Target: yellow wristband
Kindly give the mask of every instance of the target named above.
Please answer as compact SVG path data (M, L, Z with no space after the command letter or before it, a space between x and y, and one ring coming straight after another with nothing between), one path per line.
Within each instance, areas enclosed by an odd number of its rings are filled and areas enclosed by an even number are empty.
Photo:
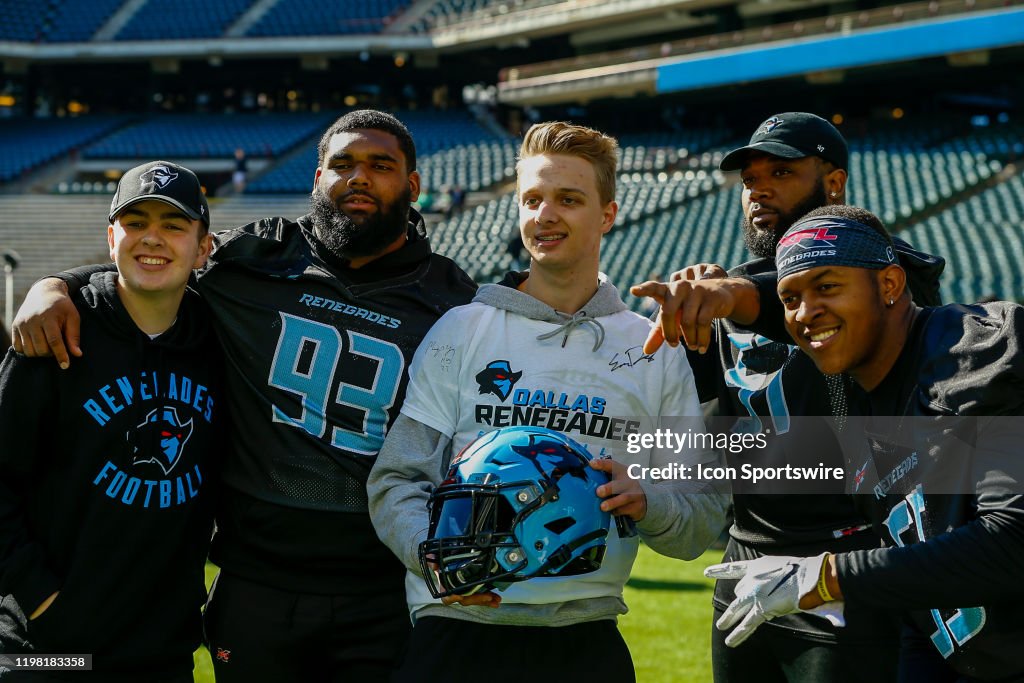
M828 590L826 578L828 567L828 560L831 555L827 553L823 559L819 578L816 587L819 597L825 602L830 602L835 601L835 599Z

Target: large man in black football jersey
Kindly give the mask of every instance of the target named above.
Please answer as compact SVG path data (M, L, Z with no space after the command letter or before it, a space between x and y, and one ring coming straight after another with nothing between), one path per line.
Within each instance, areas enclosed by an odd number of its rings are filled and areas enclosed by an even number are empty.
M1004 302L917 308L906 290L906 274L893 255L891 238L875 216L856 207L838 206L812 211L787 232L778 249L778 294L785 306L786 327L803 352L826 374L848 373L862 390L852 396L850 416L862 416L856 427L843 432L850 464L865 475L859 486L875 509L887 548L802 557L768 557L709 568L708 574L742 579L736 588L736 599L719 626L727 630L738 623L727 642L739 642L765 620L801 609L835 615L858 605L909 613L901 654L901 682L1024 681L1024 622L1024 597L1019 570L1024 563L1024 462L1019 455L1024 429L1024 350L1021 346L1024 308ZM814 246L820 235L828 235L830 250Z
M663 337L674 343L679 339L678 320L688 343L688 356L702 401L717 400L723 428L767 433L768 448L729 457L735 467L756 455L758 466L807 465L844 466L841 452L827 420L812 417L845 413L844 379L825 377L804 354L797 353L781 325L781 313L775 296L774 245L791 224L810 209L845 202L848 158L847 142L833 125L811 113L791 112L771 116L756 129L748 145L729 153L721 162L722 171L741 171L744 242L756 258L726 272L705 264L679 271L670 285L649 283L633 289L635 295L654 295L664 304L662 315L664 330L655 332L655 344ZM712 651L716 682L772 681L882 681L894 678L897 646L896 629L887 615L853 609L847 616L847 629L837 630L824 621L799 614L776 619L737 649L725 647L723 634L713 630ZM754 485L734 481L734 520L724 560L743 560L768 555L800 554L877 547L881 541L837 481L835 487L783 485L768 493L764 482ZM937 278L944 263L899 243L897 253L915 277L915 292L926 303L937 303ZM733 598L734 581L719 580L714 595L716 620ZM761 302L747 300L752 280L762 283ZM708 325L711 315L723 317Z
M432 253L419 215L409 208L419 191L414 144L405 126L388 114L359 110L341 117L322 136L309 214L298 219L270 218L217 235L210 266L199 276L198 287L214 315L215 327L225 352L229 405L236 428L231 456L225 459L224 492L211 558L222 567L206 610L206 630L218 681L386 681L409 629L403 586L404 567L378 539L368 517L365 483L374 458L405 396L408 363L426 332L447 309L470 301L476 285L451 260ZM25 352L44 352L52 339L56 356L63 365L70 361L57 332L64 314L39 315L15 334ZM69 348L76 353L77 323L72 321Z

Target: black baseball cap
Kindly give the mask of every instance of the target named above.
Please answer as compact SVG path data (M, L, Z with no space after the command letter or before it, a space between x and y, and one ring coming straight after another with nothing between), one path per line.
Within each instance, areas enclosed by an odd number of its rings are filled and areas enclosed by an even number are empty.
M132 204L147 200L159 200L170 204L179 209L192 220L201 220L209 227L209 207L200 183L195 173L184 167L170 162L157 160L130 169L122 176L112 200L108 220L113 222L117 214Z
M849 156L848 146L841 133L829 122L813 114L802 112L788 112L775 115L762 122L751 137L748 145L732 151L721 160L720 169L724 171L741 170L749 152L757 151L784 158L800 158L816 156L832 163L838 168L847 169Z

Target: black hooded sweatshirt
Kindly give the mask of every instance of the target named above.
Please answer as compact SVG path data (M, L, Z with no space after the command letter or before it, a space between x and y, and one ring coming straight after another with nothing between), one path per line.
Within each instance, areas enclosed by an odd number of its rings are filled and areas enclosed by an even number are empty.
M200 610L205 597L204 565L212 529L213 485L218 478L215 465L224 435L219 349L209 330L206 309L195 293L187 290L174 325L154 340L139 330L116 294L116 273L98 273L72 297L81 314L82 347L89 351L64 371L49 358L29 359L10 350L0 367L0 597L0 652L33 652L50 654L93 653L93 671L109 673L105 680L149 680L157 673L186 673L192 670L192 654L202 638ZM26 623L25 617L57 590L60 595L41 616Z

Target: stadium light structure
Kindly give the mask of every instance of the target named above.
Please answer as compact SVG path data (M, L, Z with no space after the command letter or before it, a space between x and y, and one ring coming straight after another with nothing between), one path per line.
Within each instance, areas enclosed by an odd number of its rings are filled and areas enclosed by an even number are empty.
M5 284L5 320L7 325L11 324L13 316L14 276L13 275L19 264L21 259L20 255L15 251L11 249L4 249L0 255L4 261Z

